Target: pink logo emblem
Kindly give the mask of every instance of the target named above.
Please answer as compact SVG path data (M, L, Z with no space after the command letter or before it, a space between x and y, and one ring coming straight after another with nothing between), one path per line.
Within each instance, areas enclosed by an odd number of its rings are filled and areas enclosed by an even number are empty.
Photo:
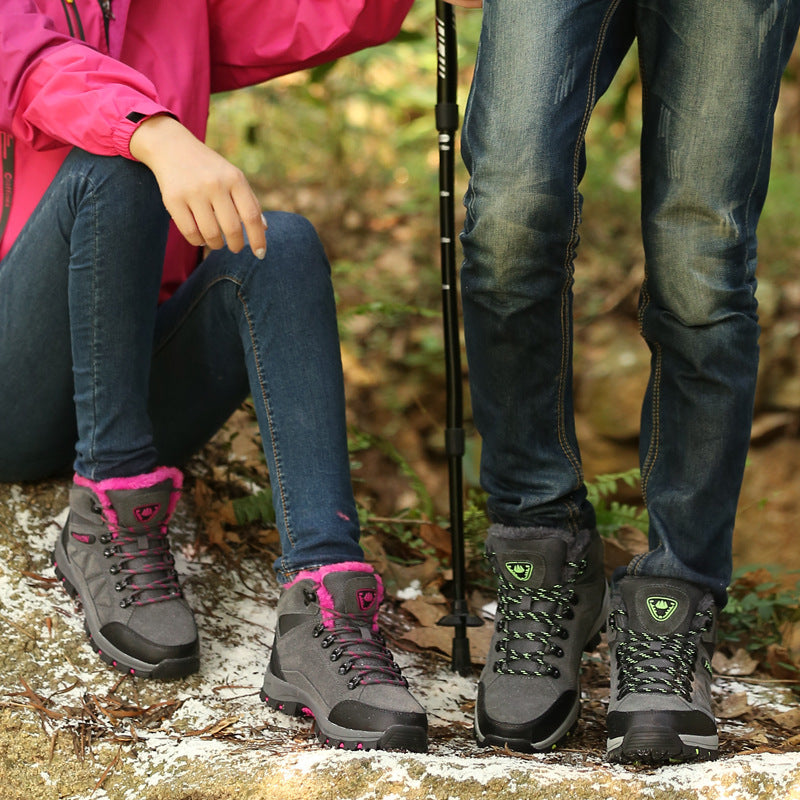
M367 611L374 605L376 598L376 594L375 590L369 589L363 589L356 592L359 608L363 611Z
M94 537L88 534L83 534L77 533L73 531L71 534L74 539L84 544L89 544L94 541Z
M141 522L146 523L156 515L160 509L160 504L152 504L150 505L142 506L134 509L134 516Z

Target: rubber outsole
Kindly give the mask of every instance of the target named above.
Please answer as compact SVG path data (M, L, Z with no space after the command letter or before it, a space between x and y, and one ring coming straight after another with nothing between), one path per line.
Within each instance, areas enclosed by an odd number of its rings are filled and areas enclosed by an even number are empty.
M104 640L102 636L91 632L88 621L84 616L84 630L92 648L105 663L121 673L148 679L170 680L182 678L197 672L200 666L198 655L180 659L167 659L151 664L123 653ZM56 554L52 554L52 562L56 576L67 593L75 601L83 605L81 594L58 566Z
M613 763L639 764L653 766L715 760L718 755L717 747L708 747L698 742L684 741L678 731L662 728L639 727L630 730L620 739L610 740L607 744L607 759Z
M476 743L482 747L496 747L522 753L529 754L548 752L555 749L571 737L577 728L580 716L579 710L573 719L568 718L558 731L552 736L541 742L532 742L526 739L518 739L506 737L501 737L491 734L481 735L476 718L474 721L474 728Z
M315 734L319 742L324 746L337 749L357 751L362 750L384 750L418 752L427 752L427 731L420 727L396 724L383 731L358 731L346 732L337 726L328 725L323 717L314 713L309 706L300 701L292 700L283 700L269 696L263 688L260 692L260 698L271 708L292 717L308 717L314 721Z

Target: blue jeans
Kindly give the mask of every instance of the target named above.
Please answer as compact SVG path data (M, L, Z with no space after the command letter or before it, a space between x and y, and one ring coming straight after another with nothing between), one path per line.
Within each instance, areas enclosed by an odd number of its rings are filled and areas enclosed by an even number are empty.
M157 307L168 221L154 177L145 166L121 158L97 157L74 149L0 267L0 481L32 480L70 469L93 480L150 472L157 464L181 464L214 434L249 393L253 396L269 471L283 553L275 567L284 582L298 571L332 563L363 560L349 470L340 351L329 263L314 229L305 218L285 213L268 213L268 253L263 263L249 252L213 251L169 300Z
M464 124L463 155L471 177L466 202L462 283L467 352L475 423L483 439L482 474L492 520L511 526L547 526L576 530L594 525L594 512L587 500L573 416L572 383L572 284L581 208L578 186L585 170L584 135L595 103L608 87L634 37L638 39L643 86L642 219L647 271L640 299L640 329L652 353L651 376L642 411L640 447L643 492L650 517L650 551L628 566L632 574L673 577L705 585L723 605L731 568L734 519L749 440L758 358L756 283L756 227L767 191L773 119L781 75L796 38L800 3L791 0L485 0L481 41Z

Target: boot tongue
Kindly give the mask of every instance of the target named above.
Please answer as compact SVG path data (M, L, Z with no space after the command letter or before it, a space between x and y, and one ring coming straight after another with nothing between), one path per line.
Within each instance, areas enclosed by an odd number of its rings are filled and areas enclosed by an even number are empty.
M498 569L504 578L514 586L531 589L550 588L562 581L568 546L564 540L554 537L523 541L493 537L489 544L489 548L494 551Z
M370 620L376 614L380 600L380 591L375 574L370 572L352 571L336 571L324 576L322 582L330 597L330 603L337 612L350 615L361 615Z
M107 494L121 526L135 532L150 530L156 530L168 521L168 516L173 488L173 484L171 480L166 480L149 488L132 490L110 490Z
M626 577L620 583L620 590L628 616L629 627L633 630L644 631L657 635L666 635L678 632L687 631L690 627L700 600L704 597L705 593L701 588L682 582L667 579Z

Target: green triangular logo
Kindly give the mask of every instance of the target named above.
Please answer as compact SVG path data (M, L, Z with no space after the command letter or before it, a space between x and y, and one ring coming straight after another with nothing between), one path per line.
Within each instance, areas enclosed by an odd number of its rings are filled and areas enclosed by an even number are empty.
M672 598L657 596L647 597L646 603L648 610L655 621L660 622L665 622L670 618L678 607L678 602Z
M526 561L510 561L505 563L506 568L513 578L519 581L528 581L531 577L533 573L533 563Z

